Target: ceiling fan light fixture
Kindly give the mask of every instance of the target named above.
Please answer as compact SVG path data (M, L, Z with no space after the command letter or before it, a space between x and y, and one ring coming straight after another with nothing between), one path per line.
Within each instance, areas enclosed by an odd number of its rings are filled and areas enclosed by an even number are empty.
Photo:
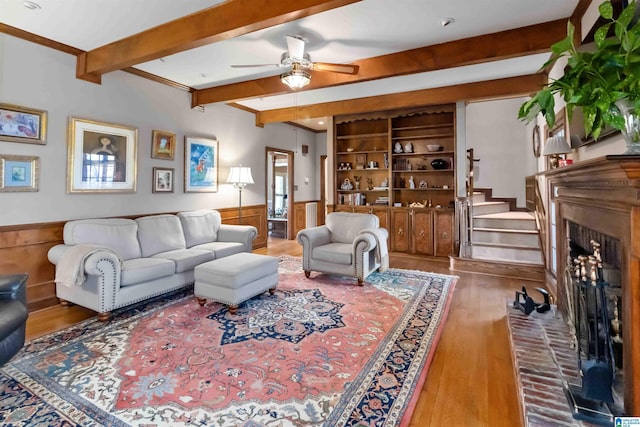
M23 2L23 6L28 9L33 10L37 10L41 9L41 6L37 3L33 1L28 0L24 0Z
M310 82L310 74L306 71L298 64L294 64L291 70L285 73L281 74L280 78L282 83L286 85L290 88L294 90L300 89L309 84Z

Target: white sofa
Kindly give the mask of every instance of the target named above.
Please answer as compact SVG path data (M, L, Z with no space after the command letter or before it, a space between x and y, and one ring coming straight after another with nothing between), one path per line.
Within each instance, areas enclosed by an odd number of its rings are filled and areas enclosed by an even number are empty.
M199 264L242 252L251 252L253 241L257 235L257 229L252 226L222 224L219 212L212 210L199 210L172 214L153 215L132 219L117 218L73 220L65 224L63 234L64 243L51 248L48 253L49 261L56 265L56 294L63 304L74 303L98 312L100 320L107 320L112 310L190 285L194 282L194 268ZM72 280L67 280L70 267L77 269Z

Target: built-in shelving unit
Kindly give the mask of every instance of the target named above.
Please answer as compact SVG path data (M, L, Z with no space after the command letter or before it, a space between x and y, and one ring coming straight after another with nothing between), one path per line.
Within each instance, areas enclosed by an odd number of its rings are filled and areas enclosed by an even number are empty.
M379 216L382 225L390 229L390 242L392 250L442 256L451 254L454 250L453 240L455 189L455 106L442 106L335 117L335 181L336 185L335 210L347 210L373 213Z

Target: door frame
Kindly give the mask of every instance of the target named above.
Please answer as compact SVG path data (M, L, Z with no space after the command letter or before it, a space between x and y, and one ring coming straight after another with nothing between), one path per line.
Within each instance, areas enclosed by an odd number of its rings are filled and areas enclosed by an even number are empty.
M295 228L293 211L294 203L294 151L274 147L266 146L265 149L265 203L264 207L265 211L265 218L268 218L268 201L270 177L267 176L269 169L269 153L273 152L287 155L287 230L286 239L291 241ZM266 228L267 236L267 242L268 240L268 223Z

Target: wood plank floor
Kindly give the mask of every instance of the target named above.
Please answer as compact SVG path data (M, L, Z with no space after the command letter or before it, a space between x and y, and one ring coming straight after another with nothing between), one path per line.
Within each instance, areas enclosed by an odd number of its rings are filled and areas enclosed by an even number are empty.
M412 418L411 427L439 426L512 427L522 426L505 319L507 299L513 299L514 292L527 283L521 280L478 274L449 272L448 261L434 261L416 257L392 254L390 258L390 265L395 268L414 269L459 276L447 321ZM64 328L95 315L92 311L76 306L65 308L57 306L31 313L27 323L27 340ZM260 248L254 252L263 254L302 256L302 248L297 242L280 239L269 239L268 248Z

